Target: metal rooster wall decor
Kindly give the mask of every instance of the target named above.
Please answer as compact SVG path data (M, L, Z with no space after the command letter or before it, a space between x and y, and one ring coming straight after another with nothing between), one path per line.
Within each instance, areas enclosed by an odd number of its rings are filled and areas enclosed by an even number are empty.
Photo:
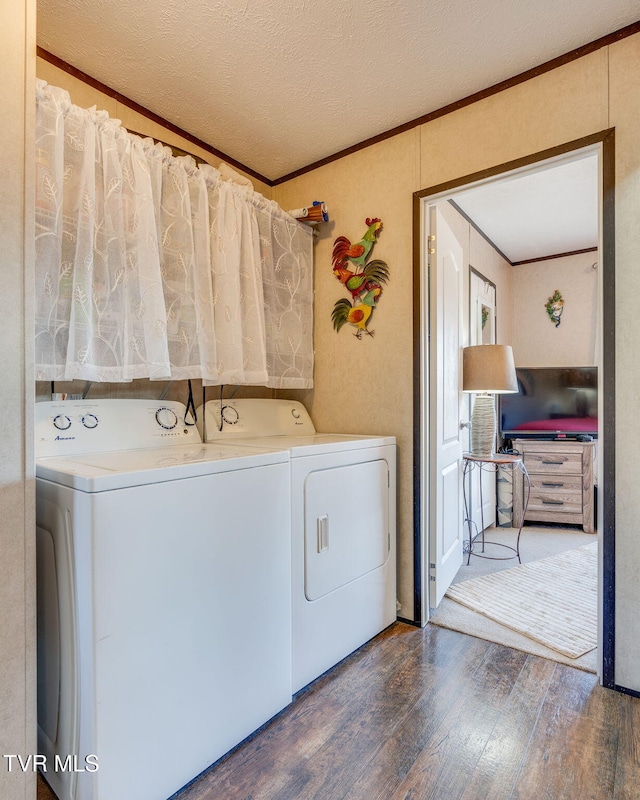
M350 295L350 298L340 298L334 305L332 312L333 327L338 333L347 322L356 328L354 335L361 340L363 332L372 337L375 332L367 328L382 293L382 287L389 279L389 269L387 263L378 259L370 260L373 248L383 227L382 222L379 218L366 218L367 231L358 243L353 244L344 236L339 236L334 243L332 257L333 273Z

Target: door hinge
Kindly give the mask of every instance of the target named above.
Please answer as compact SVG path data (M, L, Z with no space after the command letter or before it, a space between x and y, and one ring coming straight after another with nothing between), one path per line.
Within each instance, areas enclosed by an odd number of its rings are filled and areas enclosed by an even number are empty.
M429 578L431 582L435 582L436 578L434 575L430 575L430 578Z

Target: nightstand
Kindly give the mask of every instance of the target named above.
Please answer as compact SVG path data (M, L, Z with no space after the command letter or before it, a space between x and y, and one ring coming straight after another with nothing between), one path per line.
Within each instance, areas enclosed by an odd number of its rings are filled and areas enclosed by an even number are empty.
M593 466L596 443L592 442L580 442L571 440L551 441L517 439L513 441L513 448L520 452L531 480L531 493L528 507L523 504L523 480L514 480L513 491L513 509L514 525L521 525L524 520L529 521L549 522L581 525L586 533L594 533L594 495Z

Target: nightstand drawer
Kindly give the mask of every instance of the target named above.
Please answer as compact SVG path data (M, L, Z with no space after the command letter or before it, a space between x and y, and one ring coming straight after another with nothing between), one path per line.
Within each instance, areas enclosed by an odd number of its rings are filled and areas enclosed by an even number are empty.
M524 454L524 463L529 473L543 473L547 475L566 474L581 475L583 471L582 460L582 455L579 453L560 453L556 452L542 453L533 453L529 452Z
M527 519L531 512L537 512L541 511L557 513L577 513L582 514L583 510L583 503L582 492L568 491L555 491L551 490L543 491L531 491L527 513Z
M530 474L531 488L532 492L545 493L564 493L568 492L581 495L583 486L583 479L581 475L566 475L562 473L554 474L535 474Z

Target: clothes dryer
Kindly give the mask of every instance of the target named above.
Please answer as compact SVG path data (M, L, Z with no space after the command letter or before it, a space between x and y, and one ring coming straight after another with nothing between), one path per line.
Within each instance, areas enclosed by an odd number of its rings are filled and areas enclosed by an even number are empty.
M169 797L290 702L291 684L289 473L289 452L218 444L203 445L196 429L185 425L185 407L177 402L85 400L36 404L38 611L38 751L48 759L45 777L61 800L157 800Z
M287 448L291 457L292 605L293 669L293 691L298 691L396 620L396 445L394 436L364 436L317 433L307 410L297 401L262 399L239 399L226 401L208 401L204 417L199 411L207 441L233 441L236 445Z

